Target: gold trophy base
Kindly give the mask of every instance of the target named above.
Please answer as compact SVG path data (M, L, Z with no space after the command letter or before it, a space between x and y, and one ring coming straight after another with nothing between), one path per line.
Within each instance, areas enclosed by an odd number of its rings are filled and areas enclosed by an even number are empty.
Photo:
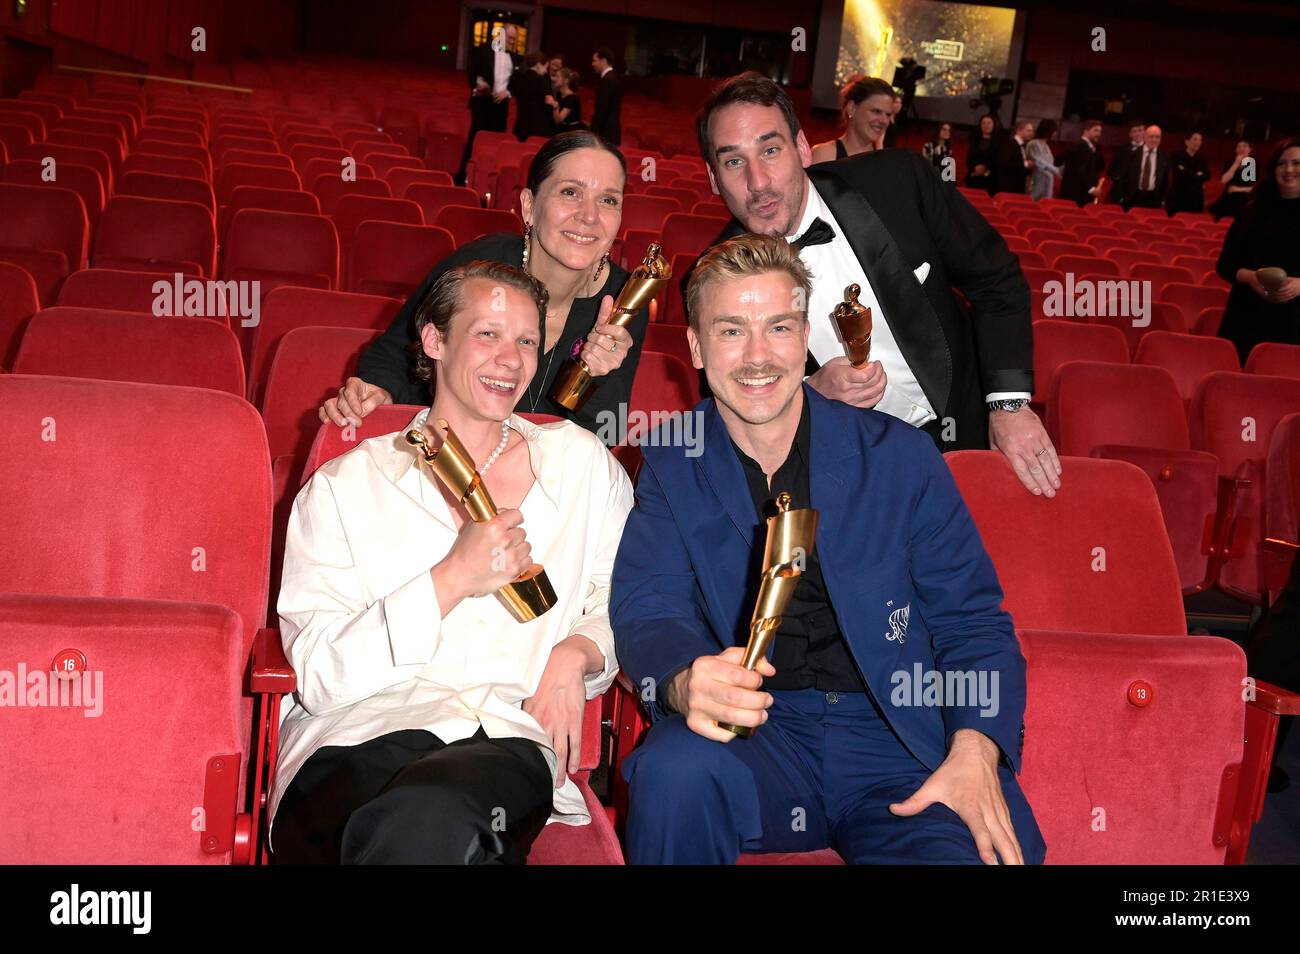
M558 404L570 411L577 411L595 391L596 381L584 363L578 360L573 360L562 366L550 391L551 398Z
M764 658L780 623L780 617L762 619L751 627L751 637L746 647L744 667L751 670L756 668L758 659ZM742 738L751 738L757 727L743 726L729 723L717 722L719 727Z
M528 570L496 592L496 596L517 622L527 622L539 617L549 610L556 602L556 596L543 567L539 564L533 564Z

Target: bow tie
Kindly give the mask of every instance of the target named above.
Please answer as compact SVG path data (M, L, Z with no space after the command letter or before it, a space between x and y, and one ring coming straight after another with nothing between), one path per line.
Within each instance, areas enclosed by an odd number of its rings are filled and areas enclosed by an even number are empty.
M815 218L813 222L805 233L793 240L792 244L796 247L801 249L817 245L830 243L836 237L833 229L826 222L819 218Z

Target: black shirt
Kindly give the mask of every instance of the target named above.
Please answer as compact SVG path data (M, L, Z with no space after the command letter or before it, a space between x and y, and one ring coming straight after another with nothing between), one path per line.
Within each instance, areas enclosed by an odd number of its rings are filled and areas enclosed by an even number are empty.
M764 680L763 688L767 690L792 690L814 688L824 691L866 692L867 688L851 656L829 600L815 545L777 632L771 660L777 675ZM776 513L775 499L783 490L792 496L792 509L810 507L810 417L808 403L805 398L795 439L786 460L772 476L771 490L761 466L732 441L732 446L745 472L757 514L763 522L757 539L766 540L766 519Z

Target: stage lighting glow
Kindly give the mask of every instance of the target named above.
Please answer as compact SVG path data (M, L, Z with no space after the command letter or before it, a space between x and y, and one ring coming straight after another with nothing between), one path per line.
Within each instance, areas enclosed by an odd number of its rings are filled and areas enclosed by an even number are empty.
M927 69L927 76L917 84L917 96L977 97L982 76L1007 76L1015 19L1014 9L920 0L845 0L842 32L835 73L837 87L851 74L862 73L890 80L898 63L908 56Z

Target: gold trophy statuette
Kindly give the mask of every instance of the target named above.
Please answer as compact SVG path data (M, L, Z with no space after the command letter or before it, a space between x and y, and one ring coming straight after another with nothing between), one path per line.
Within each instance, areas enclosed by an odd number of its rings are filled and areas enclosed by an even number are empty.
M611 326L626 326L632 319L634 314L654 298L672 276L670 263L663 257L659 243L652 243L648 247L643 261L632 273L618 296L608 321ZM551 399L568 410L576 412L594 392L598 382L592 375L589 367L579 358L573 358L561 365L549 394Z
M872 313L870 308L859 304L858 297L862 291L857 283L846 286L843 300L833 310L832 315L853 367L857 369L865 368L870 358L870 347L872 331Z
M1276 293L1285 283L1288 277L1286 272L1280 267L1266 267L1256 270L1256 278L1270 295Z
M779 512L768 520L763 572L759 592L750 626L750 633L742 663L745 669L753 670L766 654L801 577L814 544L819 512L813 508L790 509L792 498L788 492L781 492L775 501ZM754 728L719 722L719 727L746 738L753 736Z
M470 456L445 419L439 419L436 425L446 433L441 446L435 448L420 428L413 428L405 434L405 441L417 449L420 457L437 479L461 501L475 522L484 522L496 516L498 511ZM494 594L518 622L526 622L541 616L555 604L556 596L541 564L533 564Z

